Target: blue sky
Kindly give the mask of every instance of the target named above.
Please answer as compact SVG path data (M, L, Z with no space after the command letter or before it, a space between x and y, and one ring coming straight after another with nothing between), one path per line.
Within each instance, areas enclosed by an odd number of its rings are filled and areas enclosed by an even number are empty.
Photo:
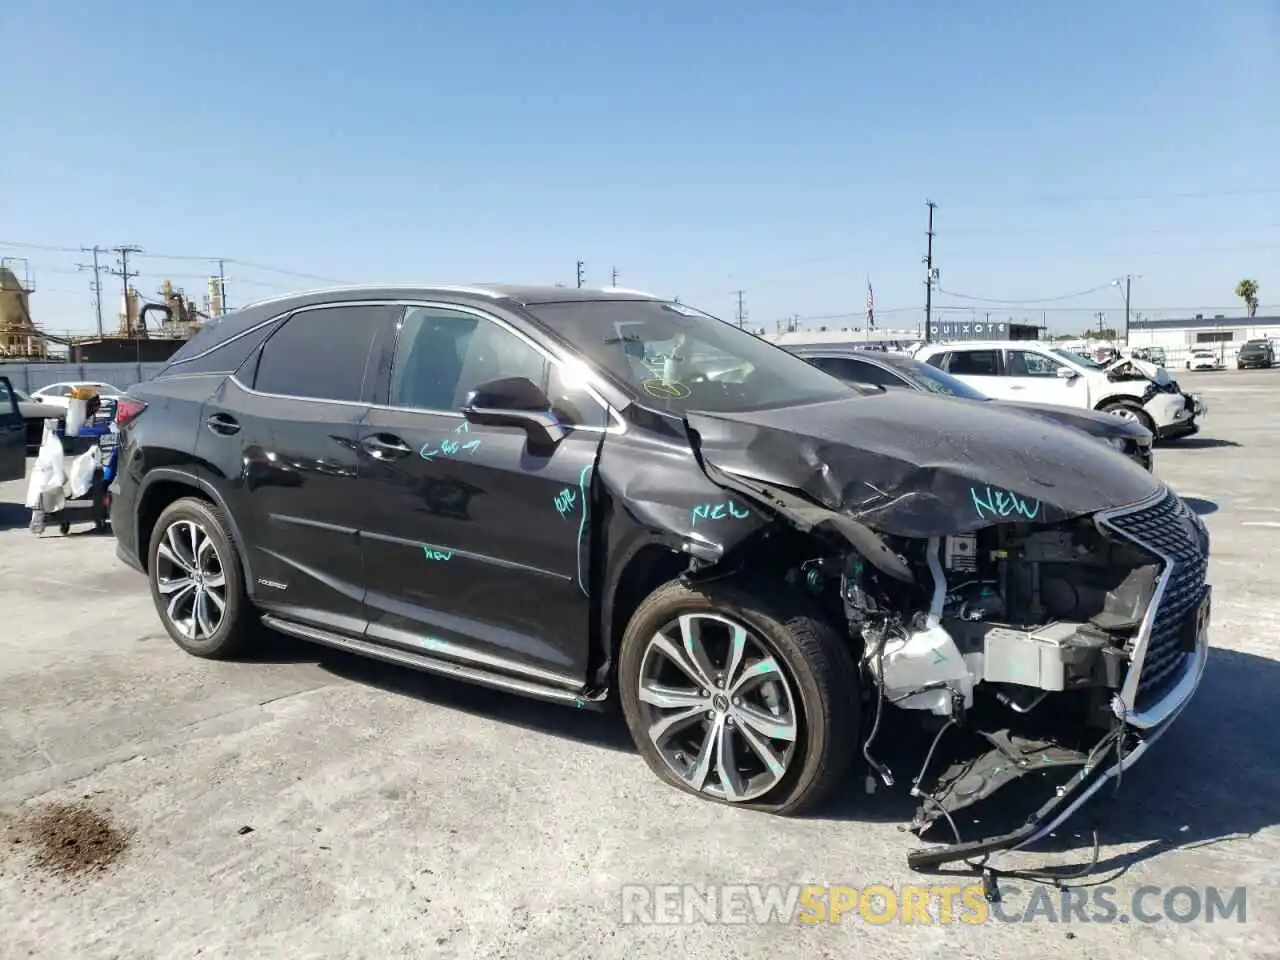
M870 274L882 325L915 325L923 315L924 199L937 201L935 254L945 317L1041 315L1057 328L1080 328L1097 309L1118 323L1123 301L1108 279L1136 273L1132 307L1150 316L1233 306L1236 280L1256 277L1264 306L1280 303L1280 4L1275 0L1077 0L1071 4L970 2L764 4L755 0L624 3L544 2L197 3L186 0L124 4L15 0L0 10L6 146L0 153L0 255L26 257L37 285L32 313L48 330L86 329L94 322L80 245L139 244L139 289L151 294L165 274L199 298L209 263L161 256L226 257L231 306L327 279L575 282L575 260L585 260L587 285L605 285L616 265L620 283L674 295L729 317L741 288L753 326L797 314L837 326L860 322Z

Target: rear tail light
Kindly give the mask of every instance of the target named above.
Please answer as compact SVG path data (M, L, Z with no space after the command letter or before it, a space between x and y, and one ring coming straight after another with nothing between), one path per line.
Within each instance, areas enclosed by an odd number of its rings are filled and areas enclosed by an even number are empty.
M114 422L117 428L122 428L137 418L149 406L144 402L129 398L121 397L117 402Z

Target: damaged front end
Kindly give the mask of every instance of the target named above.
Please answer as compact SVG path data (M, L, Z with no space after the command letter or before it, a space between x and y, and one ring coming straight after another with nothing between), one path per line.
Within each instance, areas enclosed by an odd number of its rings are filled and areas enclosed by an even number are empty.
M927 843L937 831L949 841L910 851L909 866L924 871L1026 846L1047 834L1139 758L1190 700L1206 665L1210 591L1206 578L1210 542L1203 523L1176 494L1155 482L1125 505L1076 514L962 479L966 494L994 499L978 503L980 522L957 523L951 532L918 536L922 516L939 516L953 477L933 463L914 474L932 479L933 489L900 483L879 488L895 504L913 503L909 516L858 509L832 495L822 497L793 470L795 483L768 483L716 465L710 455L704 465L712 478L766 505L826 548L803 564L798 580L845 620L858 653L870 719L860 749L872 772L889 787L897 781L886 759L901 740L888 732L892 720L916 718L924 734L911 776L910 794L921 802L910 828ZM995 833L966 819L972 808L1016 780L1024 809L1020 826ZM823 462L815 447L798 451L797 462ZM829 466L817 471L835 489Z
M911 790L922 802L911 827L922 836L944 823L955 843L911 852L909 865L921 870L1031 843L1051 831L1104 785L1134 763L1188 701L1200 679L1206 661L1210 590L1206 582L1208 539L1198 519L1174 493L1165 491L1146 503L1041 530L1020 524L994 526L968 536L931 539L925 551L934 591L929 610L903 625L892 617L868 617L862 601L867 589L857 578L845 584L851 622L860 622L866 644L863 661L882 701L942 719L929 756L950 727L959 728L978 749L935 775L922 766ZM966 840L956 816L1012 782L1030 777L1048 793L1017 830Z

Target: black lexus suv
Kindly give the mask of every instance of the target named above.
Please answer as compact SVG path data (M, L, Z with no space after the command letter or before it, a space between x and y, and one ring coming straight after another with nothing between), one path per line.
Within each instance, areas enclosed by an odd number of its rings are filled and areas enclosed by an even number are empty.
M331 647L585 709L618 701L641 755L663 781L701 797L789 814L812 806L844 782L855 761L892 786L884 743L911 723L948 740L955 765L921 748L919 835L1028 771L1065 770L1061 790L1017 831L914 850L908 861L918 869L1032 842L1142 755L1191 699L1207 661L1209 535L1196 515L1151 473L1080 431L992 404L963 403L922 392L870 390L846 383L752 334L681 303L637 292L500 287L321 290L254 305L208 323L155 375L118 404L119 461L111 514L120 557L147 575L160 620L177 645L198 657L225 658L251 644L263 626Z

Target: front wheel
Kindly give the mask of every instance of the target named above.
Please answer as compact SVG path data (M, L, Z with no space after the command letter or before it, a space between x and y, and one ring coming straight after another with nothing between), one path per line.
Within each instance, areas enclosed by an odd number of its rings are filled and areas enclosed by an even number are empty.
M246 595L239 557L220 513L208 502L194 498L183 498L169 505L161 514L154 527L149 546L148 576L153 600L166 631L178 646L194 656L212 659L228 658L241 650L248 639L253 615Z
M652 771L672 786L707 799L788 815L812 808L824 800L848 772L857 751L860 702L857 670L847 642L826 620L785 594L718 583L692 587L673 581L646 598L629 623L621 643L618 678L622 708L634 741Z
M1148 430L1154 436L1157 431L1153 420L1140 403L1134 400L1114 400L1102 405L1099 409L1104 412L1138 424Z

